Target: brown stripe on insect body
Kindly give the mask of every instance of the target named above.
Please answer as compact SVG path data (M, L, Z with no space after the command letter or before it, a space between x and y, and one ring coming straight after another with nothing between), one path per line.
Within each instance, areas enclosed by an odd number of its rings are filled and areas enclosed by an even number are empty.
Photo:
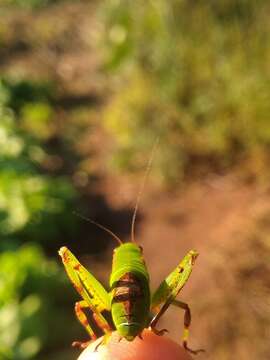
M132 273L128 272L123 276L114 284L112 302L115 303L122 303L124 307L125 311L125 315L124 316L128 322L132 322L132 315L133 317L132 309L138 299L141 299L143 296L143 292L142 292L140 280Z
M119 302L126 301L130 299L135 299L142 296L141 282L140 281L133 273L129 272L124 275L114 284L113 289L113 302Z

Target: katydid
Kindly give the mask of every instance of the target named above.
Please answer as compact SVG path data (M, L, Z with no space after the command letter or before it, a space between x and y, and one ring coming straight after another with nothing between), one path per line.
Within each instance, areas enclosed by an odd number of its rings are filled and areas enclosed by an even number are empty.
M63 247L59 250L66 272L82 300L75 303L75 314L90 336L92 341L98 338L91 327L83 310L88 309L92 312L93 318L97 325L104 333L102 344L106 343L113 329L103 315L106 311L111 313L112 321L121 339L131 341L137 336L141 337L144 329L149 328L156 334L161 335L165 333L166 329L158 330L156 326L160 318L171 304L184 310L184 331L182 341L184 348L193 353L197 353L202 350L195 351L190 349L187 344L191 319L191 313L188 305L175 298L187 282L198 254L196 250L190 250L182 260L151 296L149 282L149 274L143 257L142 248L134 242L134 225L140 197L146 180L147 172L146 172L143 184L138 196L132 220L131 233L131 241L124 243L113 233L103 226L91 220L87 219L109 233L117 240L119 246L114 249L111 273L108 292L100 283L77 259L67 247ZM88 343L74 342L73 345L78 345L84 348ZM151 158L147 168L149 172Z
M161 284L151 297L149 283L149 276L142 253L142 248L132 241L126 243L122 243L114 250L112 266L112 271L110 277L110 290L108 293L105 289L80 263L67 247L62 247L59 252L68 275L74 286L83 299L75 304L75 311L78 319L89 334L92 340L97 339L96 335L90 326L83 309L88 308L93 314L93 318L97 324L103 331L105 335L103 341L104 344L113 330L102 314L105 310L111 313L113 323L121 338L131 341L137 336L141 336L143 329L149 327L155 334L162 335L166 330L157 330L156 327L158 320L171 304L180 307L185 311L184 320L184 324L183 345L185 349L194 353L199 352L190 349L187 344L189 329L191 318L190 310L187 304L175 299L187 281L191 273L194 262L199 254L194 250L189 251L185 257ZM74 342L73 345L79 345L83 348L89 344L85 343Z

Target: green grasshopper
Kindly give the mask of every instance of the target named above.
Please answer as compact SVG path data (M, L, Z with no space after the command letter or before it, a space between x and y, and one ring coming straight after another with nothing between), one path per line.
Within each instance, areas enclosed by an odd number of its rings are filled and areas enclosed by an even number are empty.
M114 249L112 265L112 270L109 283L110 289L109 293L105 289L95 277L88 272L67 247L62 247L59 252L68 275L75 288L83 300L75 303L75 312L78 319L89 334L92 340L96 340L97 337L90 325L83 310L87 308L91 310L95 323L101 328L105 335L102 342L105 343L113 330L102 314L105 311L111 312L113 323L121 338L131 341L137 336L141 337L141 332L148 327L156 334L163 335L167 329L157 330L157 322L171 304L184 310L184 331L182 341L184 348L192 353L196 353L202 350L193 351L188 347L187 342L191 320L191 313L188 305L182 301L176 300L176 297L187 281L191 273L195 261L199 253L191 249L177 266L160 285L151 297L149 282L149 276L143 256L142 251L142 247L137 245L134 241L123 243L117 236L113 234L119 243L118 247ZM83 348L87 346L89 342L83 343L74 341L73 346L77 345Z
M117 241L119 246L114 249L111 274L109 284L109 293L99 282L77 259L67 247L62 247L59 251L66 271L75 288L83 300L76 302L75 307L75 314L90 336L91 340L96 340L97 336L91 327L83 310L90 309L94 320L98 327L105 333L101 343L105 344L113 330L109 323L102 314L106 311L110 312L114 326L119 334L120 339L124 338L130 342L137 336L141 337L143 330L149 327L156 335L163 335L167 329L157 330L156 325L161 317L171 304L184 310L184 331L182 339L183 347L187 350L195 354L202 350L195 351L190 349L187 344L191 319L191 313L188 304L175 299L179 292L187 282L198 254L196 250L190 250L177 266L160 285L151 296L149 282L149 274L144 260L142 247L136 244L134 238L134 228L139 199L145 183L146 175L138 196L132 220L131 231L131 242L123 243L120 238L103 226L91 220L86 219L111 234ZM84 343L75 341L72 346L86 347L90 341ZM151 159L148 164L149 171Z

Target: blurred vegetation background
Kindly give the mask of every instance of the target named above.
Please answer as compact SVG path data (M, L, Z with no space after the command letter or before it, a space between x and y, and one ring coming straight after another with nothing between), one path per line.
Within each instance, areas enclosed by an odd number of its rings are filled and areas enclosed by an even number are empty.
M75 318L73 306L78 297L66 277L57 255L60 246L67 244L106 286L110 270L111 250L115 245L109 237L76 215L78 213L102 223L128 241L132 212L154 141L160 139L138 217L138 241L143 246L154 289L189 248L196 247L201 254L189 284L182 295L194 311L190 342L193 347L204 347L208 352L201 359L231 359L231 353L238 359L269 359L270 292L270 204L269 200L270 130L270 43L269 2L265 0L179 1L151 0L139 1L0 0L0 360L57 359L75 359L79 351L70 348L71 341L88 339ZM171 337L178 341L182 330L182 314L170 310L163 320L164 326L169 328Z

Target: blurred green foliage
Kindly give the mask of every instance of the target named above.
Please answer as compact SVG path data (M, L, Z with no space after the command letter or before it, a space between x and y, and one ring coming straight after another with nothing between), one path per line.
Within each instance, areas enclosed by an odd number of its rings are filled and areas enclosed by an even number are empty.
M270 36L270 24L266 15L269 10L269 1L263 0L256 2L235 0L221 1L137 1L135 7L133 1L109 0L102 6L101 19L105 23L102 41L106 68L109 72L114 90L104 114L104 123L109 132L114 135L118 145L113 162L119 167L125 169L141 168L145 160L145 151L150 152L154 139L160 136L160 152L154 168L157 177L166 182L174 181L186 175L192 166L193 170L199 163L199 170L215 166L214 170L223 170L240 163L247 163L248 172L256 176L261 176L263 165L267 169L269 162L268 152L270 141L269 115L270 109L270 96L269 67L270 45L266 39Z
M68 334L72 334L73 314L66 308L71 305L68 296L63 297L63 291L67 295L69 295L68 285L63 273L53 261L46 260L40 248L36 245L32 244L20 248L15 251L6 251L0 255L0 359L20 360L36 358L37 354L43 349L61 345L66 343L66 338ZM63 321L69 329L67 333L60 331L63 327Z
M8 93L7 103L8 107L12 108L18 114L26 105L36 103L50 104L53 100L53 98L55 93L54 88L52 83L48 82L35 82L28 80L21 80L3 79L2 81L7 93Z
M77 197L76 191L69 180L61 176L53 176L45 171L43 164L48 156L45 145L46 140L50 138L50 134L53 112L48 101L38 91L34 91L30 84L23 84L29 91L18 91L22 84L11 86L3 80L0 84L0 265L0 359L21 360L35 358L43 350L67 344L66 339L70 334L70 341L74 337L73 328L74 320L72 312L65 310L65 304L71 308L70 295L66 288L67 279L54 261L46 259L37 243L43 244L44 249L56 250L63 238L63 234L70 232L74 235L77 220L72 214L70 209ZM66 333L61 332L64 323L69 327ZM21 247L21 243L32 242L28 245ZM52 327L55 331L52 337Z
M41 141L48 137L50 130L51 109L48 104L25 102L21 105L22 113L21 121L16 116L12 108L7 105L12 102L11 90L2 83L0 89L0 164L0 234L2 238L0 249L9 244L10 236L23 239L23 241L29 240L47 243L54 241L59 237L65 227L67 231L75 230L75 220L69 209L76 197L76 193L71 183L63 177L52 177L42 170L42 164L47 158L46 151ZM46 232L42 231L45 225Z

